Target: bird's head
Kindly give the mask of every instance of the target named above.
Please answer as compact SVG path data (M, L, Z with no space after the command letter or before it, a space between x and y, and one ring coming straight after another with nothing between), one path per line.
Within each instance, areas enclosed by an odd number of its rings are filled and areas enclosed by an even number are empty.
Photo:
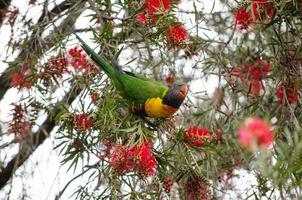
M188 85L186 84L174 84L174 85L170 87L166 94L164 95L162 103L164 103L164 104L172 107L178 109L186 97L188 92Z

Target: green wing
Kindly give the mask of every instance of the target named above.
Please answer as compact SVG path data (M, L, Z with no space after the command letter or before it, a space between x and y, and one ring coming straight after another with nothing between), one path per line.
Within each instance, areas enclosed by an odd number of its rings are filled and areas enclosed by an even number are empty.
M133 76L125 73L121 75L119 79L123 88L123 92L126 98L135 103L140 104L144 103L147 99L157 97L163 97L166 92L169 88L167 87L161 83L144 77L145 78Z

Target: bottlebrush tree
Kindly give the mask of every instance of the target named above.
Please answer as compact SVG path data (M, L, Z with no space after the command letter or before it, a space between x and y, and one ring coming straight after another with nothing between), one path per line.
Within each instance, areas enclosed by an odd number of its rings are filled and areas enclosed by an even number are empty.
M219 199L302 198L302 104L301 100L302 52L302 2L298 0L261 0L229 1L202 1L152 0L116 1L72 0L26 1L26 6L8 0L0 2L0 33L7 36L1 57L0 98L1 102L0 179L1 193L9 196L17 171L46 140L53 140L54 148L59 154L62 165L68 166L68 171L79 171L60 191L56 191L56 198L60 198L71 184L80 178L87 177L73 192L71 199ZM76 32L98 53L114 64L119 64L125 70L140 74L170 86L176 83L187 83L190 89L189 94L179 110L172 117L163 119L143 118L133 114L126 101L112 84L109 78L97 66L83 50L72 32ZM244 191L238 191L235 186L239 175L243 179L245 174L252 174L257 184L244 183L249 187Z

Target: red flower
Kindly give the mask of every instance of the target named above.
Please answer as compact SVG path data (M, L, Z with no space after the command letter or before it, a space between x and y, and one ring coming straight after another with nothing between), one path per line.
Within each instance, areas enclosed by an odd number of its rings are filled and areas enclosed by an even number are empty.
M146 0L145 4L145 8L146 8L148 14L152 15L157 14L161 14L165 12L170 10L171 8L171 4L169 0Z
M118 174L124 174L129 172L133 170L133 166L132 153L129 147L127 146L117 144L111 149L111 153L109 158L110 162L110 163Z
M29 79L28 81L28 77L21 73L16 73L14 74L13 74L11 79L10 86L13 87L27 88L28 90L32 85L32 83Z
M170 75L166 76L165 81L167 84L173 84L174 82L174 78L173 74L168 74Z
M122 174L127 173L134 170L138 171L141 174L147 175L151 175L155 173L155 169L157 165L157 164L156 160L151 151L150 145L148 141L144 142L140 145L135 146L131 148L127 146L123 145L116 145L116 146L112 148L110 156L109 155L110 162L113 167L117 173Z
M146 141L141 144L142 145L136 146L135 146L131 149L134 161L134 165L136 170L137 170L142 174L151 175L155 173L155 169L157 165L156 159L155 158L151 151L150 145L149 142Z
M11 87L17 87L21 85L24 81L25 78L22 74L16 73L12 75L12 78L10 84Z
M276 10L274 6L273 2L265 0L252 0L252 4L253 16L255 20L260 21L267 19L267 18L270 19L272 18Z
M247 89L254 95L259 95L263 90L264 92L264 88L262 80L266 78L271 70L271 67L269 62L264 61L260 59L257 59L255 63L252 65L243 65L241 68L237 67L233 67L231 71L231 75L234 76L241 78L246 86Z
M46 64L44 66L44 70L37 75L37 76L44 86L48 87L48 86L52 85L53 81L58 81L56 80L62 78L64 73L68 73L71 72L67 69L68 63L68 62L67 58L62 55L58 55L58 56L50 58Z
M166 176L163 180L163 184L162 182L164 190L166 193L170 193L171 189L173 185L174 181L172 176Z
M99 94L94 90L92 92L91 90L90 96L92 100L93 103L96 104L100 98Z
M180 24L177 24L170 26L166 31L169 41L172 45L177 47L178 46L188 38L188 33L186 29L181 25Z
M97 73L97 69L94 62L88 60L85 54L83 52L82 54L82 49L77 49L79 48L75 47L71 49L68 52L70 56L70 59L69 59L72 66L75 70L84 70L85 74L85 75L89 75L91 73Z
M48 64L46 71L48 73L56 77L62 78L63 73L68 72L70 72L67 69L67 65L68 63L67 58L66 58L62 56L58 56L53 58L49 59L47 64Z
M285 84L281 84L277 87L276 91L276 95L280 104L284 104L286 101L287 100L289 104L291 104L295 103L298 99L298 92L296 84L292 84L287 86Z
M144 24L156 24L159 16L161 16L166 12L168 12L171 8L171 4L169 0L146 0L146 3L145 1L144 6L146 10L143 12L138 13L136 16L136 20L141 23Z
M252 95L259 95L264 91L264 87L262 81L260 80L261 81L255 80L247 80L246 83L248 84L249 88L248 88L250 91Z
M233 14L236 26L239 30L247 29L251 27L254 23L254 20L253 20L251 11L249 9L248 11L246 7L242 7L236 10L235 10Z
M254 66L246 66L248 67L247 70L247 78L259 80L263 79L267 74L268 72L267 70L261 67L261 65L257 65L257 64Z
M266 78L266 77L271 70L271 67L269 62L261 60L262 59L257 59L254 65L255 66L249 66L247 70L248 77L247 78L260 80Z
M273 135L271 130L271 126L263 120L258 118L248 118L244 123L244 124L239 130L237 134L239 143L244 147L246 148L250 148L254 147L263 146L267 147L268 146L272 143L273 139Z
M245 65L243 69L245 74L245 77L249 79L260 80L264 78L267 75L267 71L265 71L258 66L256 65L253 66Z
M199 199L204 200L208 200L210 199L208 195L208 187L207 183L202 180L195 175L194 175L190 177L184 185L184 188L186 192L187 198L185 199L191 200L195 200Z
M200 147L202 147L207 141L212 139L212 136L208 130L209 129L203 128L202 128L195 126L193 126L186 130L185 135L185 142L193 146Z
M87 62L86 54L85 56L82 52L82 49L79 49L76 47L73 48L68 51L68 52L71 57L71 64L74 68L74 69L78 70L76 69L86 68Z
M74 115L74 123L76 128L83 130L87 130L92 126L93 126L94 123L92 119L88 117L88 114L84 113L85 114L80 114Z
M14 107L12 111L12 119L9 124L8 132L12 134L14 134L16 140L19 141L26 137L31 127L31 125L27 119L26 115L26 111L25 108L20 105L18 105L14 104Z
M135 16L137 21L143 24L146 24L147 22L147 18L146 13L142 12L139 13L135 15L137 16Z

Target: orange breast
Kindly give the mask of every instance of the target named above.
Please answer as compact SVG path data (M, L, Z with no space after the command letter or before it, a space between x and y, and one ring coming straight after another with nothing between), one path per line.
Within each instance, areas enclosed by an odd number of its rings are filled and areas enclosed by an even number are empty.
M162 103L162 99L158 97L156 98L152 98L148 99L145 103L145 110L147 114L149 117L158 118L165 118L169 117L174 114L177 110L177 109L170 106L166 105Z

